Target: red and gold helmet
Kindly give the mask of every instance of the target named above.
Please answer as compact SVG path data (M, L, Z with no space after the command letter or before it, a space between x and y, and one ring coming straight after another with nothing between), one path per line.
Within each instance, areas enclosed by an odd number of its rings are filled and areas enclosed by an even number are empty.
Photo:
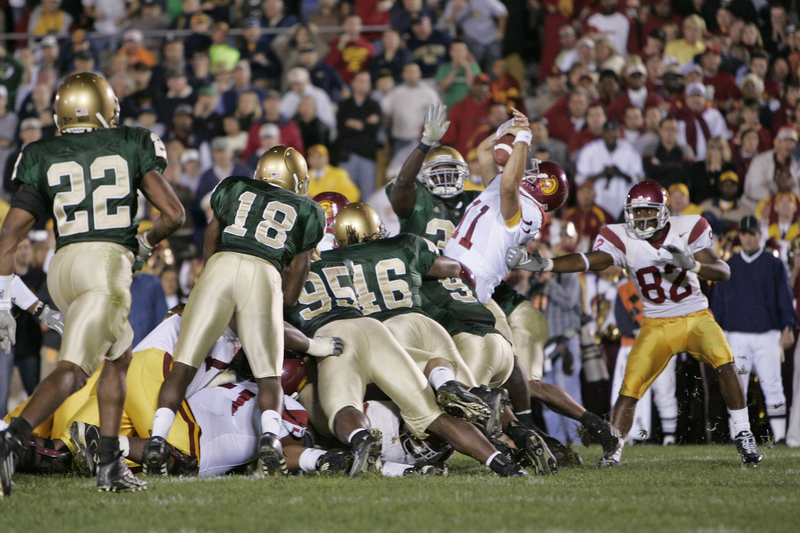
M290 358L286 357L283 362L283 368L281 376L281 385L285 394L290 395L301 390L307 384L307 368L303 360L298 358Z
M670 215L669 206L669 195L666 189L655 181L647 180L634 185L629 192L625 203L624 212L627 232L632 236L642 239L647 239L665 226ZM656 216L636 216L642 214L635 212L640 209L653 209L657 211ZM650 225L651 220L655 220L655 225Z
M336 217L341 209L351 203L344 195L336 192L329 191L317 194L313 199L316 202L324 209L326 216L326 233L333 233L333 224Z
M541 161L533 159L531 168L526 171L521 183L520 188L530 195L548 212L553 211L563 205L569 195L569 184L565 173L561 167L554 163Z

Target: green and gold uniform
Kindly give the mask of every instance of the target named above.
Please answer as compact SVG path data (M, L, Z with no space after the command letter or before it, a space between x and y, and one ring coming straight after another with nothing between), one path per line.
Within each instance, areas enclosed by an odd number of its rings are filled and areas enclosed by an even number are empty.
M212 194L211 206L220 228L220 241L191 293L182 320L182 328L175 350L175 360L197 368L236 312L238 334L255 378L279 376L282 372L283 356L283 300L281 271L294 256L312 250L323 237L325 226L325 213L318 204L307 198L260 180L236 176L231 176L221 181Z
M152 170L162 172L166 165L166 150L158 136L143 128L121 127L66 134L32 143L23 149L16 163L12 177L19 191L13 206L27 210L37 218L48 212L54 217L57 250L48 272L48 289L57 306L65 316L65 326L59 358L77 364L90 376L104 358L114 360L124 353L133 340L133 332L127 320L131 304L130 290L133 264L138 247L136 236L138 224L134 220L137 208L137 192L145 175Z
M347 406L363 411L364 395L368 384L375 383L397 404L404 419L417 436L424 436L426 428L442 413L424 376L409 355L381 322L371 317L364 317L359 308L358 300L351 274L353 266L341 258L348 256L335 250L321 254L320 260L313 262L297 304L287 314L287 320L309 336L337 336L344 340L344 351L340 356L318 359L317 397L331 434L335 434L334 423L336 414ZM317 419L316 399L311 396L312 387L304 387L301 398L312 419Z

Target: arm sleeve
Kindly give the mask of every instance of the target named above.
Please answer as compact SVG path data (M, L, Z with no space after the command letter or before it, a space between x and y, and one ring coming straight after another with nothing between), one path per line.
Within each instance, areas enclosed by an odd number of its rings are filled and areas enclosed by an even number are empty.
M144 130L140 145L141 149L140 154L142 176L153 169L163 173L167 165L167 158L166 149L164 143L156 133Z
M413 252L415 258L408 258L411 260L416 260L418 269L424 276L432 267L434 262L439 256L434 246L425 239L421 237L414 236L414 241L413 246L406 248L414 251Z
M615 265L627 268L627 263L624 251L620 248L619 243L621 243L620 237L607 227L604 227L596 238L592 251L602 251L612 256Z
M27 310L37 302L39 301L38 297L27 287L20 277L15 275L12 280L11 291L12 303L23 310Z
M688 237L689 251L696 253L701 250L715 247L714 246L713 239L713 230L706 219L698 215L695 215L698 219Z
M22 209L30 213L37 220L46 214L48 210L44 199L38 189L23 183L19 190L12 200L11 207Z
M307 251L317 246L317 245L323 237L326 225L325 223L326 219L324 210L317 204L313 203L314 210L312 211L306 231L303 235L303 241L301 246L297 253L299 254Z

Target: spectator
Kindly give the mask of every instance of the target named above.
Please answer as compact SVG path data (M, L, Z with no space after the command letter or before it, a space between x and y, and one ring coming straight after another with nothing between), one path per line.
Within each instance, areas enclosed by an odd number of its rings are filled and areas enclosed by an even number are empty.
M778 218L776 207L777 200L783 196L790 197L794 202L797 208L792 221L796 221L800 212L800 196L796 195L792 192L792 188L794 181L790 171L784 167L777 174L775 181L777 192L760 201L753 214L762 222L764 226L768 226L777 222Z
M190 65L188 66L187 71L189 82L195 90L199 90L204 87L212 86L214 82L210 67L210 58L207 51L198 51L193 54Z
M669 186L668 190L670 197L670 212L672 216L701 214L702 210L698 205L691 203L689 189L685 184L678 182Z
M299 58L299 66L306 68L309 72L310 78L314 85L327 93L332 102L338 102L346 91L345 85L341 77L336 69L327 63L321 60L317 49L307 44L301 51Z
M592 104L587 108L585 128L570 137L567 143L569 156L573 160L577 158L580 150L585 146L591 142L601 138L604 132L604 128L607 118L604 107L599 104Z
M482 71L476 62L471 61L469 50L464 42L456 40L450 44L450 61L440 64L436 74L437 87L443 98L444 103L451 109L456 104L466 97L474 77Z
M390 23L392 28L402 35L404 35L410 31L414 21L422 16L427 16L431 20L435 20L436 12L431 8L424 5L423 0L402 0L394 5L391 9L390 16Z
M326 146L330 143L331 137L330 128L319 119L316 112L315 102L313 98L305 96L300 100L297 108L297 112L294 119L300 130L304 146L311 146L320 144Z
M260 103L266 93L263 89L253 86L251 82L252 78L252 72L250 67L250 63L246 60L239 60L236 65L233 72L233 86L221 95L218 105L217 111L222 115L230 114L235 112L241 95L248 92L255 92L257 96L256 104L260 107Z
M6 87L7 93L8 105L10 109L14 109L16 104L17 92L24 75L25 68L13 55L9 54L4 46L0 44L0 73L0 86Z
M232 71L240 59L240 52L230 44L230 40L228 34L229 24L223 21L218 21L213 24L211 32L211 37L212 43L209 49L209 54L212 67L215 69L222 65L226 67L228 71ZM281 1L279 0L266 0L269 1Z
M477 158L477 149L481 142L491 135L492 137L500 126L509 120L510 114L506 105L500 102L494 102L490 101L490 103L487 117L484 123L475 128L467 141L465 151L460 153L467 154L464 156L466 161L468 154L474 151ZM456 106L458 109L466 100ZM450 112L453 117L459 116ZM536 146L535 142L532 142L532 146ZM545 149L547 147L537 147ZM529 155L533 154L532 150Z
M199 52L203 52L207 53L213 43L212 39L209 35L210 29L213 21L206 13L198 12L191 16L190 21L191 34L187 36L184 45L185 56L189 59Z
M402 83L402 69L406 63L413 61L413 57L411 53L404 44L399 32L393 29L389 29L383 33L380 40L381 44L381 53L376 56L369 64L369 70L373 78L376 79L379 72L383 70L389 70L392 74L396 83Z
M749 69L751 73L756 75L764 84L763 92L767 95L767 99L779 101L781 94L781 86L774 78L768 77L769 57L766 53L760 51L756 51L751 54L749 65Z
M532 135L532 146L541 147L545 148L549 154L550 160L560 166L571 174L572 165L568 157L567 146L564 142L559 140L550 138L548 128L543 119L533 119L529 122Z
M354 0L354 12L360 16L362 23L366 26L385 26L389 24L391 16L390 10L394 3L394 0ZM375 41L381 38L381 32L370 32L364 36L368 41Z
M662 107L665 101L658 95L648 90L645 84L647 72L643 64L637 62L629 65L625 70L626 90L619 95L608 110L609 117L619 120L624 119L625 110L631 105L643 110L649 107Z
M375 189L377 164L376 163L377 139L382 114L380 105L369 96L371 89L370 74L365 72L355 74L351 83L351 97L340 104L337 113L337 120L339 135L337 139L337 149L340 165L357 185L364 197L369 197Z
M324 57L327 55L329 48L327 44L319 34L308 26L303 24L296 24L290 30L275 37L272 41L271 48L279 60L284 74L288 73L291 69L297 66L302 66L300 59L301 51L311 48L317 50L317 57Z
M633 145L639 153L644 153L645 149L652 144L657 143L660 139L659 135L660 123L662 119L662 114L660 108L650 107L645 109L644 116L644 126L642 134Z
M704 52L706 45L702 38L706 30L706 22L698 15L690 15L683 21L683 38L668 43L665 48L663 56L675 58L682 67L692 62L695 56Z
M448 24L454 25L462 36L471 53L482 69L488 70L494 60L502 57L502 44L505 34L508 11L503 3L498 0L449 0L444 10L443 17Z
M222 124L222 118L220 114L216 112L217 102L217 94L214 85L209 85L198 90L197 100L194 107L193 115L194 125L198 138L202 142L209 142L214 138L222 135L223 131Z
M788 193L780 193L776 195L774 203L774 212L777 217L776 221L768 225L767 230L767 239L774 239L778 242L780 249L780 255L783 260L787 260L787 251L792 241L800 235L800 226L797 221L798 219L798 209L795 195Z
M432 28L430 16L422 14L411 22L411 33L407 40L407 45L413 56L415 61L421 69L421 76L426 79L434 78L440 65L445 61L451 41L450 36L446 33Z
M490 88L492 100L496 102L505 103L509 109L514 108L527 115L526 107L523 94L519 84L516 79L509 74L508 69L508 60L501 58L494 61L491 68L492 83Z
M262 7L261 26L266 29L279 28L288 28L292 27L300 21L292 14L285 14L284 9L284 4L283 0L264 0ZM267 39L267 44L271 44L277 33L268 33L263 36Z
M724 331L734 355L734 363L737 367L743 389L747 393L751 372L756 371L763 394L775 444L783 442L786 434L786 403L781 372L782 353L794 344L794 331L798 324L787 273L783 262L761 248L761 234L759 222L754 216L745 216L739 224L739 237L742 247L740 252L727 260L731 273L730 281L715 287L711 304L711 309L715 318Z
M603 128L603 138L589 143L579 152L576 164L575 185L580 186L586 181L594 182L597 205L606 210L615 221L620 219L627 193L631 186L640 180L643 174L642 159L632 146L624 140L619 140L620 132L619 124L613 120L607 120Z
M614 70L606 69L601 71L599 77L597 85L598 91L598 102L602 104L608 109L620 95L620 84L618 75Z
M143 0L141 3L141 9L140 16L129 21L127 25L129 29L135 29L140 30L144 33L149 33L152 35L144 39L144 46L150 50L160 50L164 38L154 33L170 29L172 25L170 18L163 12L162 3L158 0Z
M344 19L343 32L337 41L332 44L326 62L335 67L345 83L349 84L354 74L366 68L370 61L375 55L375 50L371 43L361 35L362 24L360 15L350 14Z
M642 111L641 109L632 105L625 109L622 131L623 138L632 144L640 154L642 153L638 148L637 144L642 136L644 128L644 121Z
M170 266L163 269L159 276L165 297L167 308L171 309L178 305L186 302L186 298L183 295L178 280L178 273L176 269Z
M555 54L548 72L551 72L553 68L557 69L561 72L567 72L578 60L577 44L578 42L577 35L574 26L569 23L562 23L557 30L558 42L559 49ZM555 42L546 39L544 45L545 50L543 54L547 54L547 49L552 48ZM543 58L541 68L546 68L546 62Z
M222 179L232 175L241 176L247 176L251 174L246 166L240 163L234 163L233 158L233 152L229 147L226 139L222 137L218 137L212 141L211 146L213 163L211 167L202 174L196 190L195 199L194 210L198 209L204 197L210 193ZM205 216L195 217L196 222L205 220ZM204 224L201 229L205 227Z
M771 131L776 135L781 127L794 123L797 117L795 111L800 101L800 83L793 81L786 84L784 95L779 108L772 117Z
M427 84L421 81L421 69L415 62L405 65L403 72L404 83L395 87L381 102L381 106L386 123L390 126L390 135L393 146L393 155L399 160L405 160L404 156L397 156L405 151L410 152L417 143L422 128L425 115L430 106L440 102L440 98L437 92Z
M593 73L597 72L597 67L595 53L595 43L590 37L585 37L580 40L577 47L578 59L577 63L583 65L588 71Z
M596 238L602 228L606 225L614 222L613 218L604 210L595 204L595 187L593 182L588 180L576 189L576 205L567 209L562 218L562 224L573 223L577 233L576 252L590 252Z
M702 216L708 220L711 227L716 235L723 235L735 227L744 216L751 214L751 211L741 204L738 199L739 191L739 179L736 173L732 171L727 171L720 176L718 187L718 196L707 199L699 205L703 211Z
M82 0L83 9L87 17L91 18L94 31L98 34L91 39L92 46L99 51L112 50L116 50L120 26L120 21L127 15L127 4L126 0Z
M686 88L686 107L677 109L675 114L678 119L679 133L678 142L689 146L694 152L697 161L704 161L706 157L706 145L710 138L719 137L728 140L730 136L725 119L719 111L707 105L706 92L705 86L700 83L689 83Z
M489 114L489 109L492 102L489 97L490 79L484 72L474 77L468 91L468 95L450 108L449 113L450 126L441 140L442 144L449 144L454 146L459 153L466 154L470 148L469 142L476 130L487 121Z
M192 149L187 149L181 154L180 163L183 172L179 180L179 183L190 190L194 196L197 191L200 182L201 174L200 158L198 150ZM187 213L190 211L187 208Z
M328 149L323 145L312 145L308 150L309 177L308 196L312 198L322 192L331 191L343 194L351 202L359 201L361 194L358 187L352 181L346 170L330 165Z
M748 99L743 102L741 113L742 122L736 135L733 141L735 145L741 144L741 136L744 131L751 130L756 131L759 137L759 141L757 149L759 153L769 150L773 145L773 139L771 131L767 128L762 126L759 117L761 106L757 100L753 99Z
M280 114L280 106L281 98L280 93L274 90L269 90L265 99L262 102L264 113L262 120L263 123L276 124L279 128L279 133L280 143L284 145L293 147L305 155L305 150L300 131L296 123L291 119L283 119ZM262 144L260 132L263 124L253 124L249 130L249 140L248 145L243 155L244 159L251 157L253 153L257 151Z
M736 84L735 79L731 73L721 70L720 67L722 59L720 49L715 46L709 46L703 53L700 59L700 63L703 73L703 84L707 87L713 87L713 100L719 109L724 111L728 110L733 102L741 97L740 92Z
M253 90L240 93L237 103L236 109L234 115L239 123L239 126L243 132L247 132L252 125L261 122L262 114L261 101L257 92Z
M567 106L556 104L543 116L547 119L548 130L552 138L568 143L575 134L583 129L586 124L586 114L588 110L588 98L583 92L577 91L572 91L564 102ZM566 107L566 113L564 113L564 107Z
M70 28L73 22L72 16L60 9L61 4L61 0L42 0L40 4L33 9L29 16L27 29L28 33L38 36L50 34L65 34Z
M156 275L135 271L131 285L131 306L128 320L134 332L133 345L137 345L148 334L160 324L168 310L165 296L159 279Z
M792 128L782 128L776 136L773 149L762 153L753 158L745 179L744 194L741 201L749 208L754 209L760 201L777 191L776 178L783 167L787 168L792 178L792 185L791 189L794 194L800 193L800 187L798 187L798 176L800 169L792 153L797 145L798 139L797 132Z
M694 161L694 154L691 148L678 142L678 122L674 117L668 116L662 120L659 129L659 140L645 149L643 153L643 167L645 176L667 188L674 183L689 181L690 164Z
M150 130L161 138L166 135L167 131L166 125L158 121L158 115L154 107L149 104L138 107L135 121L132 125Z
M325 91L311 84L308 70L302 67L296 67L289 71L287 78L291 90L282 97L280 105L280 114L284 119L292 118L295 114L300 101L304 97L309 97L314 101L316 110L316 116L327 126L332 130L336 130L335 118L331 101L329 97Z
M266 152L277 145L281 144L280 129L276 124L270 123L264 123L259 126L258 133L259 145L255 151L246 159L248 168L250 169L249 174L253 174L258 165L261 156Z
M566 81L566 76L555 65L546 77L546 90L539 94L534 100L532 106L530 106L531 112L531 118L538 118L542 117L558 102L564 99L568 96Z
M169 71L178 70L186 70L187 66L184 54L184 48L183 41L173 38L166 41L163 49L162 58L160 62L154 66L152 74L152 83L162 92L167 90L166 81L166 75Z
M746 176L753 158L759 153L758 148L760 137L758 131L751 129L747 129L741 132L740 144L733 146L731 162L738 176Z
M170 134L170 140L177 139L184 148L198 148L202 141L200 137L196 135L194 129L193 108L185 104L181 104L175 108L174 114L172 118L172 130Z
M676 64L672 64L665 67L663 78L663 96L665 100L673 106L673 113L676 106L685 106L685 94L684 77L680 67Z
M338 0L319 0L319 8L308 17L308 22L319 28L337 28L342 26L345 16L345 9L350 7L351 4L346 4ZM331 44L337 37L336 32L326 32L319 35L326 44Z
M615 0L600 0L600 10L586 19L586 25L604 34L614 47L623 57L627 57L629 49L629 38L631 38L631 22L626 16L618 11L618 2ZM637 46L629 51L636 51Z
M701 203L706 199L712 197L716 194L718 181L722 173L735 169L731 163L731 151L728 142L720 137L709 139L706 159L702 162L698 161L692 165L690 182L692 186L691 191L691 198L696 203Z
M139 63L145 64L148 68L152 68L157 62L155 56L143 45L144 37L141 31L137 29L130 29L123 34L122 41L122 46L119 53L128 56L130 65L133 66Z
M243 152L247 145L248 139L248 135L246 131L242 131L240 123L235 115L231 114L223 116L223 129L225 133L224 139L226 139L228 147L233 151L235 160L241 161Z
M597 71L610 70L619 75L623 72L625 65L625 59L615 48L613 43L607 38L597 39L595 46L595 62Z
M167 73L167 84L168 90L163 101L160 106L159 113L159 117L162 122L166 124L170 123L176 108L181 105L186 105L193 108L197 98L196 94L192 88L188 83L188 79L184 70L175 70Z
M282 64L278 57L268 43L268 39L263 36L260 22L256 17L245 20L241 43L238 48L241 59L249 62L252 74L252 79L271 86L277 86L280 80ZM275 47L275 39L271 45Z
M19 112L19 120L22 121L28 118L35 118L39 119L43 139L55 136L54 111L52 105L52 90L50 86L43 83L38 83L35 87L32 93L23 102Z

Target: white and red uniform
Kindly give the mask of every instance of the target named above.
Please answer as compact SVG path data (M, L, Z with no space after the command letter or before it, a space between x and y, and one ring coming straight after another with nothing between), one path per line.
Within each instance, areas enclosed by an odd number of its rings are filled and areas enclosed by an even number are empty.
M512 247L528 243L542 227L544 219L544 211L537 201L524 190L520 189L520 198L521 212L519 221L510 228L502 216L500 192L501 175L498 175L489 185L467 208L462 219L445 248L443 255L459 261L475 275L477 298L484 304L490 300L496 287L509 272L505 259L506 251Z
M643 301L643 313L646 318L671 318L683 316L708 308L708 300L701 291L697 275L690 271L686 271L665 263L665 257L671 257L668 251L655 247L646 240L628 236L625 224L611 224L602 229L595 241L593 250L605 252L612 256L614 264L626 269ZM672 245L690 254L713 247L713 232L707 221L699 215L670 216L668 231L661 246Z
M260 413L257 400L258 386L251 382L227 384L198 391L187 400L196 420L201 429L200 444L200 458L198 475L204 477L223 474L255 459L260 434ZM289 396L284 396L283 422L277 438L282 439L290 435L298 439L304 438L309 416L304 407Z

